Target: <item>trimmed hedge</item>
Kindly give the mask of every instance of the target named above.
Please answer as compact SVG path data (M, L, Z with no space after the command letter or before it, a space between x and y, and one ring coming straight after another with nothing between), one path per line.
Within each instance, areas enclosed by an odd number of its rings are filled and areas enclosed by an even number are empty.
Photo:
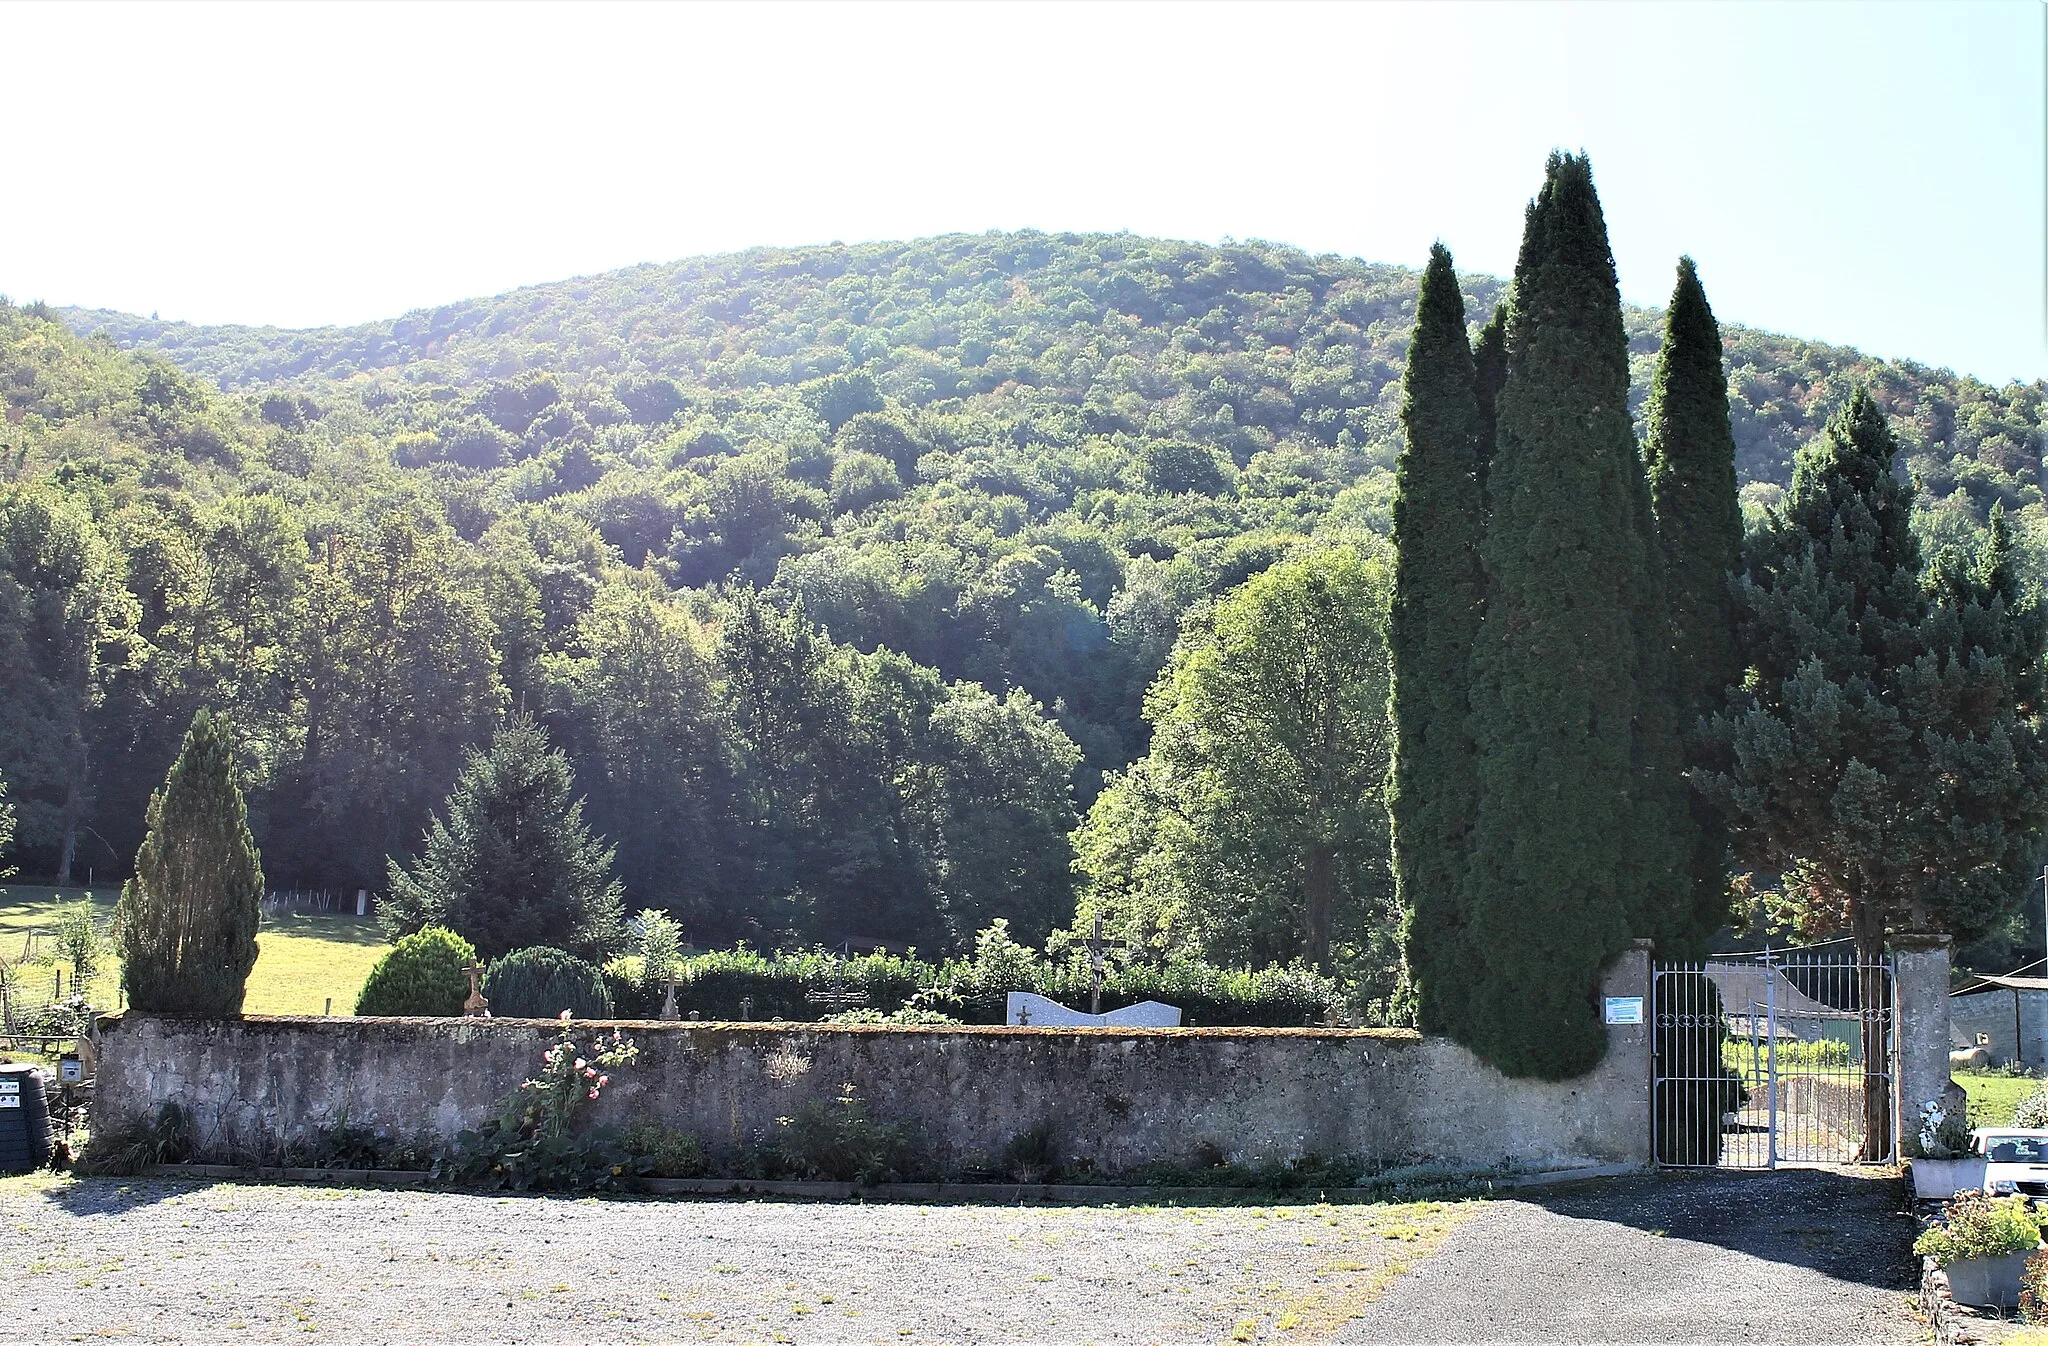
M430 926L402 938L373 965L360 990L353 1012L357 1015L415 1015L460 1016L470 988L466 968L477 958L470 942L446 928Z
M1081 1009L1088 1006L1091 978L1085 962L1034 962L998 970L967 959L936 963L876 953L845 959L821 951L769 954L743 949L698 954L682 961L678 987L678 1010L708 1019L736 1020L743 1017L742 998L752 1000L744 1015L754 1020L817 1021L835 1012L835 1007L806 1000L807 993L833 991L843 979L844 989L866 991L868 1009L891 1014L919 991L933 991L925 1002L969 1024L1004 1023L1008 991L1033 991ZM1337 982L1302 966L1239 970L1182 960L1163 964L1135 964L1106 970L1101 1003L1104 1011L1154 999L1182 1008L1184 1025L1294 1027L1318 1024L1345 998Z
M613 1018L613 1006L602 971L596 966L552 947L532 947L512 951L491 964L484 977L483 989L493 1016L519 1018L556 1018L566 1009L581 1020Z

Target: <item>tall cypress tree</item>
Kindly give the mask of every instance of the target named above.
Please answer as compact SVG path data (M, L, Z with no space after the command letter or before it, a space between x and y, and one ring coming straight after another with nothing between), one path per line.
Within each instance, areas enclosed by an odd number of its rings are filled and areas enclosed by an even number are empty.
M1508 303L1504 301L1497 305L1490 319L1481 330L1473 349L1474 383L1479 412L1479 478L1483 488L1487 465L1494 450L1497 428L1497 402L1506 378L1507 366L1506 338L1509 312Z
M1741 677L1742 663L1736 640L1731 577L1741 564L1742 527L1720 333L1690 257L1681 257L1647 409L1646 457L1665 580L1669 618L1671 699L1681 733L1722 708L1727 690ZM1696 793L1688 795L1694 825L1688 866L1691 888L1682 925L1659 938L1674 956L1685 953L1725 918L1728 888L1727 831L1710 804ZM1695 736L1685 764L1695 768L1713 765L1706 745Z
M1487 605L1473 653L1472 729L1480 755L1481 792L1466 888L1474 966L1468 1043L1510 1074L1566 1079L1598 1064L1606 1043L1593 1006L1602 969L1631 937L1634 911L1627 854L1637 840L1635 812L1638 638L1634 626L1643 550L1636 477L1641 472L1628 405L1628 353L1612 256L1589 165L1583 157L1553 154L1541 192L1528 211L1508 322L1508 372L1497 404L1497 439L1487 478L1489 516L1481 552L1488 578Z
M231 1016L241 1013L247 977L254 966L263 877L234 766L231 736L224 718L199 710L162 788L154 794L147 809L148 832L137 856L135 875L124 885L119 903L124 985L129 1005L139 1011Z
M1403 422L1407 439L1397 467L1394 533L1398 551L1390 624L1396 752L1391 797L1397 893L1407 917L1407 958L1425 1031L1466 1036L1469 949L1462 889L1468 858L1466 838L1478 799L1477 760L1469 726L1470 653L1481 615L1482 576L1477 552L1482 530L1479 426L1474 360L1466 335L1463 300L1449 251L1438 243L1423 274L1404 381Z
M1742 525L1720 333L1690 257L1681 257L1648 403L1645 454L1666 572L1673 639L1673 688L1689 719L1719 709L1725 690L1742 675L1730 582L1741 563Z

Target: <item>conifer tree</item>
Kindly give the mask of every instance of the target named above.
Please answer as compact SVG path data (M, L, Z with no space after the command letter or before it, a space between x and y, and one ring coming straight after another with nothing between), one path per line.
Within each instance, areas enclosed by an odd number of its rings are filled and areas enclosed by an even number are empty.
M516 948L545 945L600 958L623 938L622 884L610 875L614 852L583 823L583 800L573 797L574 777L565 755L551 747L545 731L524 714L496 732L487 754L472 750L445 805L445 817L435 817L426 833L424 853L410 869L395 858L389 861L389 893L379 919L394 937L433 925L444 926L470 941L484 958L497 958Z
M1674 694L1689 719L1718 710L1725 690L1741 677L1741 660L1735 639L1730 580L1741 563L1742 527L1721 338L1691 257L1682 257L1648 401L1645 453L1667 580L1673 639Z
M1474 648L1472 727L1480 755L1481 800L1473 830L1467 892L1471 943L1477 955L1467 1042L1505 1073L1563 1079L1592 1068L1606 1048L1593 1003L1602 970L1633 934L1626 854L1635 841L1637 604L1643 551L1635 476L1641 472L1628 406L1628 358L1612 255L1587 160L1554 153L1541 192L1528 211L1507 330L1508 373L1497 403L1497 439L1487 478L1488 522L1481 552L1488 576L1487 607Z
M203 708L196 715L164 785L151 797L147 812L148 831L137 856L135 875L124 885L119 904L124 986L130 1007L147 1012L232 1016L241 1013L247 977L255 964L263 878L234 764L231 736L226 720Z
M1507 372L1506 337L1509 313L1508 303L1504 301L1496 306L1494 313L1481 330L1473 347L1474 385L1478 409L1479 479L1484 486L1487 464L1494 451L1497 428L1497 403Z
M1481 614L1482 578L1477 551L1483 524L1479 471L1481 419L1461 294L1449 250L1437 244L1422 278L1404 382L1403 422L1407 438L1397 469L1394 532L1398 553L1389 631L1397 750L1391 795L1397 896L1407 919L1406 956L1424 1030L1463 1036L1469 963L1462 889L1468 860L1466 837L1478 799L1476 756L1469 726L1470 654Z
M1645 451L1662 560L1670 625L1670 691L1679 733L1691 734L1701 718L1719 711L1729 688L1741 677L1730 582L1741 561L1742 528L1721 339L1691 257L1681 257L1649 399ZM1727 830L1703 795L1688 792L1692 821L1689 910L1682 927L1663 938L1660 952L1682 957L1725 918L1728 891ZM1707 747L1696 739L1685 763L1695 769L1709 766Z
M1864 975L1863 1004L1883 1003L1879 966L1889 933L1942 930L1964 941L1983 933L2027 886L2048 810L2048 764L2040 719L2044 630L2038 594L2019 583L2002 514L1974 565L1942 557L1924 578L1910 519L1913 490L1892 471L1897 448L1880 408L1860 386L1816 439L1800 450L1783 510L1746 547L1745 572L1736 589L1740 636L1751 665L1742 690L1713 725L1731 766L1704 779L1730 812L1739 853L1750 863L1781 874L1782 896L1804 935L1851 934ZM1881 1080L1866 1089L1866 1157L1889 1153L1890 1113ZM1881 1022L1865 1020L1865 1069L1881 1074L1887 1050Z

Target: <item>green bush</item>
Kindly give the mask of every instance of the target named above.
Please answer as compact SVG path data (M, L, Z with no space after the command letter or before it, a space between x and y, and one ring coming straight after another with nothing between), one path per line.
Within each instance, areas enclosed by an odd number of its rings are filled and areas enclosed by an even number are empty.
M868 995L862 1020L908 1022L921 1019L898 1015L907 1007L938 1012L972 1025L1004 1023L1009 991L1032 991L1086 1009L1091 991L1091 971L1080 957L1055 962L1035 954L1020 958L1000 941L985 941L976 958L934 962L879 953L844 959L820 950L769 954L747 949L703 953L680 961L678 1009L716 1020L765 1020L816 1021L833 1015L835 1007L806 1000L807 994L843 987ZM1131 964L1107 969L1100 1002L1105 1011L1152 999L1180 1007L1187 1026L1302 1026L1318 1024L1345 998L1340 984L1303 965L1246 970L1187 960Z
M580 1019L607 1019L613 1017L613 1006L602 971L596 966L549 946L515 950L492 963L484 976L484 992L494 1016L520 1018L557 1018L565 1009Z
M2044 1082L2018 1101L2015 1107L2012 1124L2016 1127L2031 1129L2048 1128L2048 1082Z
M2026 1196L1995 1198L1978 1191L1966 1191L1955 1196L1945 1205L1939 1222L1922 1233L1912 1246L1915 1254L1932 1257L1943 1268L1967 1258L1987 1258L2032 1251L2040 1245L2039 1225Z
M469 942L446 928L430 926L401 939L373 965L357 997L354 1013L360 1016L453 1016L462 1014L470 984L465 969L475 961L476 952Z
M626 1128L620 1136L620 1145L626 1154L643 1163L636 1165L643 1176L661 1178L685 1178L701 1176L706 1172L706 1159L700 1140L693 1133L654 1123L639 1123Z
M830 1101L812 1101L801 1106L792 1117L777 1119L782 1130L776 1150L788 1173L799 1180L873 1183L902 1180L912 1167L912 1154L903 1125L878 1121L870 1117L851 1084L843 1085L841 1095Z

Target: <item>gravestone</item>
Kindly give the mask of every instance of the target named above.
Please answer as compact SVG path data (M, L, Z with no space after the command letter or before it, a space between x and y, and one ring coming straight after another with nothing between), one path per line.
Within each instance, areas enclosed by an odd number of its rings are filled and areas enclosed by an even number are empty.
M1006 1023L1012 1026L1073 1027L1094 1026L1174 1028L1181 1025L1181 1009L1156 1001L1147 1001L1099 1014L1093 1014L1071 1009L1047 997L1029 992L1012 991L1007 994Z

